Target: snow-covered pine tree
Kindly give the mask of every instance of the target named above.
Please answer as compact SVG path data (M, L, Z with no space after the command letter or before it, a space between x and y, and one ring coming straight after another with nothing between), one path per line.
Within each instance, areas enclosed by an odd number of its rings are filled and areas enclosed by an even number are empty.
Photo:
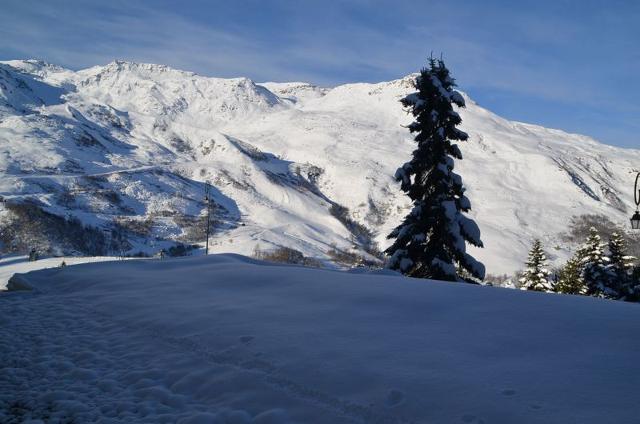
M587 288L587 294L598 297L615 298L619 297L618 291L611 287L612 281L611 275L607 267L609 260L605 253L605 244L601 242L601 238L595 227L591 227L586 242L579 250L579 254L581 257L581 264L583 268L582 277Z
M608 265L609 272L614 280L612 286L617 288L620 296L626 298L630 297L634 291L632 277L633 263L636 258L627 254L627 248L625 239L620 233L614 232L610 237L608 246L609 248L609 255L610 261Z
M631 281L629 285L630 289L630 292L624 300L631 301L640 301L640 265L636 265L633 269L631 275Z
M563 268L560 271L558 277L558 281L555 287L554 286L556 292L568 294L577 294L584 295L588 291L582 278L582 271L581 256L575 255L567 261Z
M547 259L540 240L536 239L530 251L528 259L526 263L526 267L519 281L521 285L521 289L545 292L552 292L554 289L549 273Z
M428 67L423 69L415 82L416 91L402 99L402 104L411 110L415 120L409 127L410 132L415 134L414 141L418 144L411 160L398 169L394 177L401 182L401 188L413 201L413 208L403 221L388 237L395 240L385 253L390 256L388 267L410 276L452 281L470 281L459 269L482 281L485 274L485 266L466 252L466 242L482 248L479 228L475 222L462 213L470 211L470 201L464 194L465 189L461 177L453 171L455 159L462 159L461 151L453 141L463 141L468 139L468 135L455 127L461 123L461 117L453 108L452 103L461 108L465 105L464 99L460 93L454 90L455 83L443 61L431 58Z

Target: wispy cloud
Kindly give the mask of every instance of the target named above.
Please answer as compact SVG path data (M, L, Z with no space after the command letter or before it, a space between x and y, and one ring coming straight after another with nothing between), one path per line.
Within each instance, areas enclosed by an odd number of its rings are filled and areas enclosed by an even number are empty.
M4 0L0 23L0 55L2 59L36 57L76 69L119 59L166 64L206 75L226 77L247 76L259 81L303 80L327 86L350 81L378 81L401 77L420 68L430 51L443 52L463 88L472 94L494 91L508 94L516 102L531 99L582 108L607 107L622 126L631 126L629 114L640 112L635 100L640 93L636 76L640 70L640 55L635 45L640 37L637 21L640 17L640 7L622 1L607 9L594 2L541 1L521 4L514 8L512 2L497 0L486 2L462 1L453 5L445 1L342 0L333 2L280 0L265 2L254 0L237 0L233 2L181 2L180 6L159 0L134 2L121 0L97 3L76 0L36 2Z

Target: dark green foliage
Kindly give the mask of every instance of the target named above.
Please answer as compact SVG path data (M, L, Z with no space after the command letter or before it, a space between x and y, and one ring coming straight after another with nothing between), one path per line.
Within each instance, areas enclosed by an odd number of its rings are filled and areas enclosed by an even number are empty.
M555 286L555 291L561 293L567 294L582 295L586 294L587 290L586 286L582 278L582 272L583 268L580 255L576 255L568 260L564 267L560 271L558 274L558 280Z
M618 291L619 296L626 298L633 294L633 284L632 277L633 263L635 257L628 255L626 241L619 233L615 232L611 235L608 246L610 261L608 267L609 272L613 281L611 285Z
M571 294L582 294L597 297L635 301L640 301L640 268L634 268L635 257L628 254L628 240L634 239L624 235L615 225L605 218L601 219L598 215L583 215L584 221L581 225L578 220L572 220L570 233L572 237L584 232L583 224L599 221L599 227L591 226L588 230L587 240L578 250L576 254L568 261L558 275L558 282L555 288L557 292ZM604 228L609 235L609 245L602 243L598 228ZM604 249L608 246L608 254Z
M625 300L638 302L640 299L640 265L636 265L633 269L631 273L630 284L629 282L628 290Z
M415 120L409 127L410 132L415 134L414 141L418 144L411 160L398 169L395 177L401 184L401 188L412 200L413 208L403 221L388 237L395 240L385 253L390 256L388 267L410 276L453 281L465 280L458 270L463 270L476 279L483 279L485 272L484 266L464 251L467 242L481 247L480 232L475 222L462 214L470 210L470 201L464 194L465 190L460 176L453 172L454 159L462 159L461 150L453 141L465 141L469 135L456 128L462 122L459 114L454 111L452 104L463 108L465 104L463 97L454 89L455 83L443 61L431 59L428 67L422 70L415 83L416 92L401 99L404 106L410 108Z

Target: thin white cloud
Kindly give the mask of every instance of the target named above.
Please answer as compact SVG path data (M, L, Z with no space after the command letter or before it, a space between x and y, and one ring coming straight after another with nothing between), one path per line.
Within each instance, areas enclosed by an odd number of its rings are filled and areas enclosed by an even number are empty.
M12 0L6 0L0 20L0 50L24 57L35 57L73 68L86 67L118 59L165 64L206 75L225 77L247 76L257 80L306 81L327 85L359 80L376 81L402 77L421 68L430 51L443 53L463 89L498 90L520 96L570 104L607 107L614 111L638 111L631 89L626 92L614 92L594 84L602 67L577 66L568 74L566 59L561 54L594 30L586 23L578 23L559 15L543 20L534 14L521 13L505 8L492 8L493 21L483 21L479 5L451 8L448 3L437 3L418 9L424 18L412 19L416 3L361 0L313 4L315 19L310 22L299 2L278 1L277 5L291 25L283 27L277 37L261 39L259 29L254 31L242 22L215 26L189 19L185 15L158 7L117 0L102 4L42 2L36 5ZM640 62L640 55L633 48L635 40L619 40L620 46L627 46L628 58L624 66L606 70L608 77L635 78ZM378 12L377 23L344 11L348 9ZM497 37L491 22L496 22L513 37ZM622 26L626 22L616 15L608 14L601 18Z

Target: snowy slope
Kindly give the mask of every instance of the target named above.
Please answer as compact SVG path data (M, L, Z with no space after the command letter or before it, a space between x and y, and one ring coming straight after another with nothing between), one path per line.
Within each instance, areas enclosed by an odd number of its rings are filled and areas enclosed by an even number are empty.
M0 258L0 291L5 290L8 282L13 275L17 273L22 273L49 268L58 268L63 261L68 266L85 263L109 261L116 261L122 259L115 257L105 257L95 256L83 257L79 256L63 257L56 257L42 258L36 261L29 261L27 256L11 255ZM127 260L132 260L132 258L124 258Z
M265 250L281 244L300 250L304 255L325 259L332 245L364 254L369 231L382 248L386 243L385 237L407 211L408 203L391 177L397 167L408 158L413 148L406 126L411 120L397 101L411 90L411 77L377 84L351 84L324 89L303 83L255 83L245 78L225 79L204 77L158 65L118 62L74 72L37 61L13 61L0 64L0 194L13 203L35 198L46 211L62 217L76 217L88 225L114 230L114 221L121 224L107 251L152 251L169 245L167 241L202 242L203 180L213 183L217 223L212 241L213 250L248 254L258 245ZM533 237L542 237L552 259L564 259L568 251L554 248L571 215L597 212L625 225L633 204L628 192L634 172L640 165L640 151L612 148L589 138L502 119L467 99L468 107L462 111L463 125L471 140L461 146L465 159L457 165L464 179L486 248L474 253L485 262L489 273L511 272L521 266ZM329 212L348 208L347 218L367 228L353 226ZM0 208L0 219L10 223L11 212ZM146 232L130 230L137 222Z
M640 381L637 353L640 348L640 311L636 305L588 298L410 279L391 275L340 272L261 263L231 254L160 261L133 261L89 264L33 272L20 277L38 291L0 294L0 415L0 422L9 423L51 417L52 422L96 422L99 416L112 423L332 423L527 424L608 423L629 424L637 422L637 388Z

